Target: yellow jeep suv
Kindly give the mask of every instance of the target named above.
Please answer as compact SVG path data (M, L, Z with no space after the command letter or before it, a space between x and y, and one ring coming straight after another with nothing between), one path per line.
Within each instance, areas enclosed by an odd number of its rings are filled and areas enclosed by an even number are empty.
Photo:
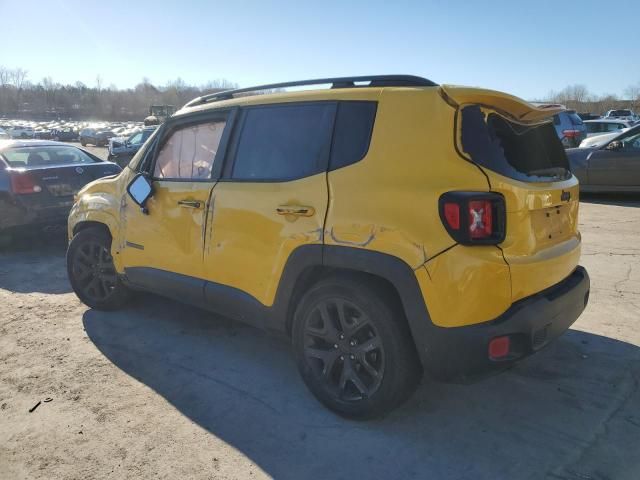
M439 85L419 77L400 75L325 79L226 91L196 98L161 125L119 175L91 183L79 192L69 218L68 276L76 293L87 306L107 311L122 306L132 290L149 290L256 326L289 335L303 381L323 404L346 417L368 418L389 412L411 394L423 371L444 380L464 380L502 369L545 346L569 327L586 307L589 293L588 273L578 264L582 239L578 230L578 185L550 119L557 110L536 107L518 98L490 90ZM289 86L332 85L325 89L283 91ZM251 95L269 88L277 93Z

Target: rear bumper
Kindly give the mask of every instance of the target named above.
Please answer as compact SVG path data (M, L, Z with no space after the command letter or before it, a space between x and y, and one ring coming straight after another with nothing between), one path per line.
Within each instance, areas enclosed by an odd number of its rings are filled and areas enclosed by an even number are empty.
M464 381L508 368L519 360L538 351L559 336L571 326L586 307L589 295L590 281L586 270L579 265L570 276L557 284L543 291L514 303L506 312L490 322L469 326L450 328L437 327L430 332L432 337L429 342L427 368L434 377L444 380L459 380ZM509 335L510 345L509 354L499 360L492 360L489 356L489 344L492 338Z

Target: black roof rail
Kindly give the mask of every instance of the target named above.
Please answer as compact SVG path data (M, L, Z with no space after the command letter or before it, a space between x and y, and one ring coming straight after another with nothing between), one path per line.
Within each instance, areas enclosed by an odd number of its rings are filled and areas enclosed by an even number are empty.
M376 75L374 76L363 76L330 78L296 81L272 84L222 91L198 97L188 102L183 108L204 104L210 102L230 99L239 94L274 89L304 86L315 85L331 84L333 89L338 88L369 87L429 87L439 85L429 80L421 77L409 75ZM365 85L356 85L356 83L364 83L369 82Z

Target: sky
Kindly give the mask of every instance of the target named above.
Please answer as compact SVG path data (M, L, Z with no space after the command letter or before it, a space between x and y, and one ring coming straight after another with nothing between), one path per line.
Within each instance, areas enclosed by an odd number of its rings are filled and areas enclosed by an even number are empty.
M79 81L94 87L99 75L103 86L132 87L146 77L154 84L163 85L179 77L189 84L201 85L219 78L244 86L321 77L402 73L423 76L439 83L461 84L502 90L530 100L545 98L551 90L558 91L568 85L583 84L593 93L623 95L626 86L640 84L640 1L522 1L516 0L448 1L272 1L122 1L60 0L36 1L0 0L0 66L27 69L29 80L35 83L46 77L65 84Z

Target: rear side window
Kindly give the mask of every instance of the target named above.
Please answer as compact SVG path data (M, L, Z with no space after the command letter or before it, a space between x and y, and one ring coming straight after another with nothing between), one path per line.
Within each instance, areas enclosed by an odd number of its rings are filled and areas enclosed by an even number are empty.
M241 119L240 137L237 144L231 178L239 180L288 180L306 177L325 171L327 167L336 106L336 103L316 103L252 107L244 110Z
M357 162L365 156L369 148L377 107L377 102L355 101L339 102L336 119L329 170L334 170Z

